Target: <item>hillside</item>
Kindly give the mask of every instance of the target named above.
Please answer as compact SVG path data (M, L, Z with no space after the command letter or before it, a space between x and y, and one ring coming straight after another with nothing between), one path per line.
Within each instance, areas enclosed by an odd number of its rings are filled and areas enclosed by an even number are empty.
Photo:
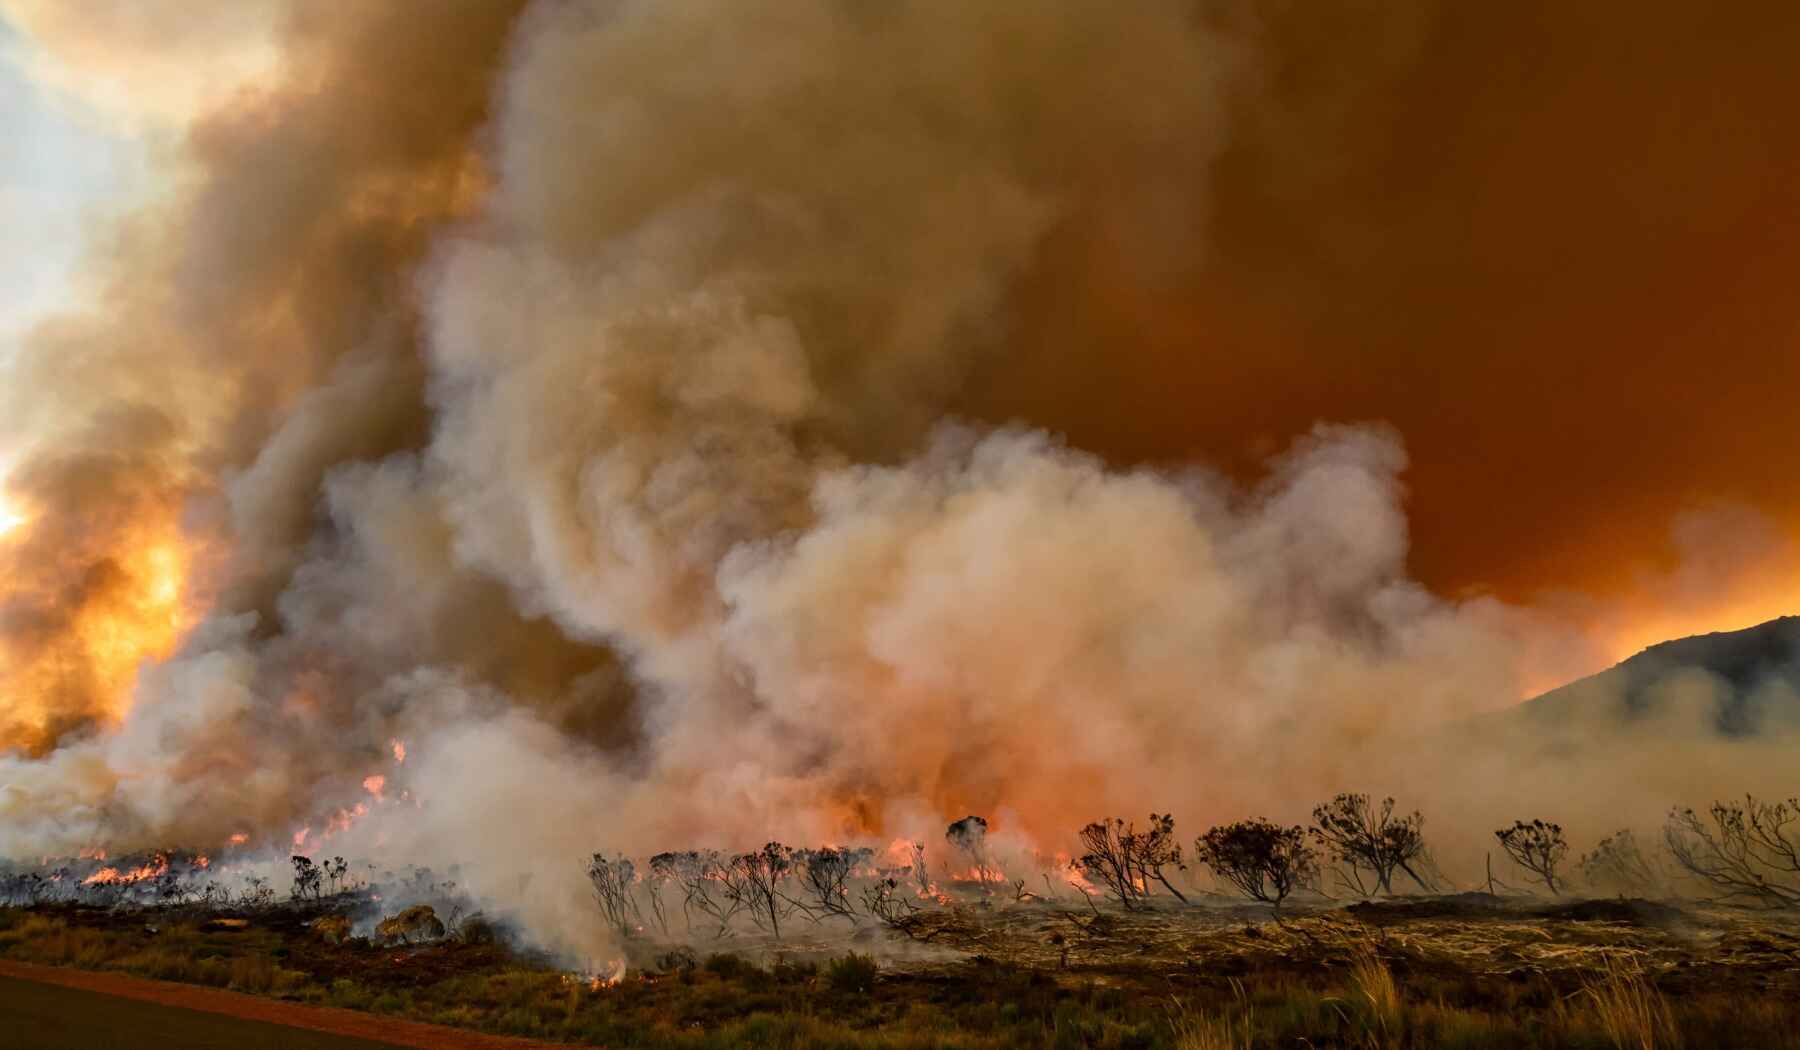
M1786 616L1743 630L1694 636L1656 644L1605 671L1559 687L1521 705L1519 711L1527 717L1561 723L1590 720L1610 713L1631 720L1665 713L1672 705L1705 705L1721 734L1746 735L1766 726L1773 720L1800 723L1800 616Z

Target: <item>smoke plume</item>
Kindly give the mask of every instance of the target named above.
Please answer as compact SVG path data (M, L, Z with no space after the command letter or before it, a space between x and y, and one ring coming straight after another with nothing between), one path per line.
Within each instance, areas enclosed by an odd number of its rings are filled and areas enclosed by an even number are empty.
M273 16L279 73L206 113L184 138L178 190L109 234L93 308L38 330L1 396L8 438L34 448L8 487L30 522L0 541L8 582L0 612L0 855L248 841L246 851L310 843L448 866L555 946L581 952L603 941L575 860L592 850L889 838L976 812L1049 850L1098 815L1173 809L1189 824L1256 811L1290 819L1338 789L1424 792L1481 809L1495 779L1517 780L1521 750L1444 755L1423 742L1516 698L1532 659L1574 646L1541 616L1488 599L1445 600L1409 576L1402 437L1381 425L1319 425L1269 452L1249 483L1203 467L1124 467L1029 422L995 423L967 410L970 384L1038 367L1034 350L1062 309L1043 283L1098 241L1146 280L1175 281L1209 251L1213 189L1242 102L1267 76L1252 29L1187 3L542 3L290 4ZM1644 790L1694 786L1634 764Z

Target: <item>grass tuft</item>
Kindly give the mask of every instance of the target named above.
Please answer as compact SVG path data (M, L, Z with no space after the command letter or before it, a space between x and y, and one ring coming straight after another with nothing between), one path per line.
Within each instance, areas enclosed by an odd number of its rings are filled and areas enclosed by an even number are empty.
M1674 1050L1681 1045L1680 1033L1667 1000L1648 979L1641 969L1620 955L1609 954L1599 974L1584 981L1581 994L1593 1022L1619 1050Z

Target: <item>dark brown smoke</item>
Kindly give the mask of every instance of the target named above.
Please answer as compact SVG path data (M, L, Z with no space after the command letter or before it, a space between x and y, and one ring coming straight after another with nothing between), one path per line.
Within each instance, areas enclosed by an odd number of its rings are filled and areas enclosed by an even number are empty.
M1800 321L1788 291L1800 269L1800 113L1791 104L1800 16L1791 5L1762 2L1705 6L1658 0L1571 5L1533 2L1473 10L1459 3L1229 5L1256 47L1257 75L1233 94L1231 135L1205 192L1206 205L1168 219L1203 250L1146 258L1095 209L1067 222L1028 286L1023 352L993 359L963 397L965 412L1039 422L1119 462L1207 461L1250 477L1267 454L1319 418L1386 420L1407 438L1413 569L1440 592L1482 589L1516 602L1582 590L1652 621L1701 596L1640 591L1639 576L1666 571L1682 552L1670 529L1681 514L1719 504L1753 507L1789 538L1800 534L1800 497L1792 481L1800 455L1785 406L1800 377ZM1762 585L1782 587L1787 612L1800 605L1800 576L1790 555ZM1732 610L1704 601L1691 631Z

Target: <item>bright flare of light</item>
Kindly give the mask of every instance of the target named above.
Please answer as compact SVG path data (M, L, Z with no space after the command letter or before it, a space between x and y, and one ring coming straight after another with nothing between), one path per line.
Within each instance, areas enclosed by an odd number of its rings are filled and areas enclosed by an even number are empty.
M1782 586L1773 586L1767 593L1741 596L1713 605L1673 610L1619 624L1606 631L1607 646L1615 660L1623 660L1661 642L1702 634L1742 630L1780 617L1800 614L1800 580L1793 580Z
M70 718L117 723L128 710L139 669L145 662L168 657L200 613L187 586L198 551L188 543L172 513L148 515L126 534L111 538L108 551L70 551L66 564L58 563L55 545L39 544L50 553L24 552L10 537L7 548L20 558L10 583L23 601L41 601L61 618L57 630L47 636L0 639L0 693L8 702L0 714L0 749L16 748L31 751L48 744L47 728ZM72 602L62 601L70 580L81 580L85 587ZM17 544L38 542L29 528L16 532Z
M0 538L4 536L25 523L26 517L7 503L3 495L0 495Z

